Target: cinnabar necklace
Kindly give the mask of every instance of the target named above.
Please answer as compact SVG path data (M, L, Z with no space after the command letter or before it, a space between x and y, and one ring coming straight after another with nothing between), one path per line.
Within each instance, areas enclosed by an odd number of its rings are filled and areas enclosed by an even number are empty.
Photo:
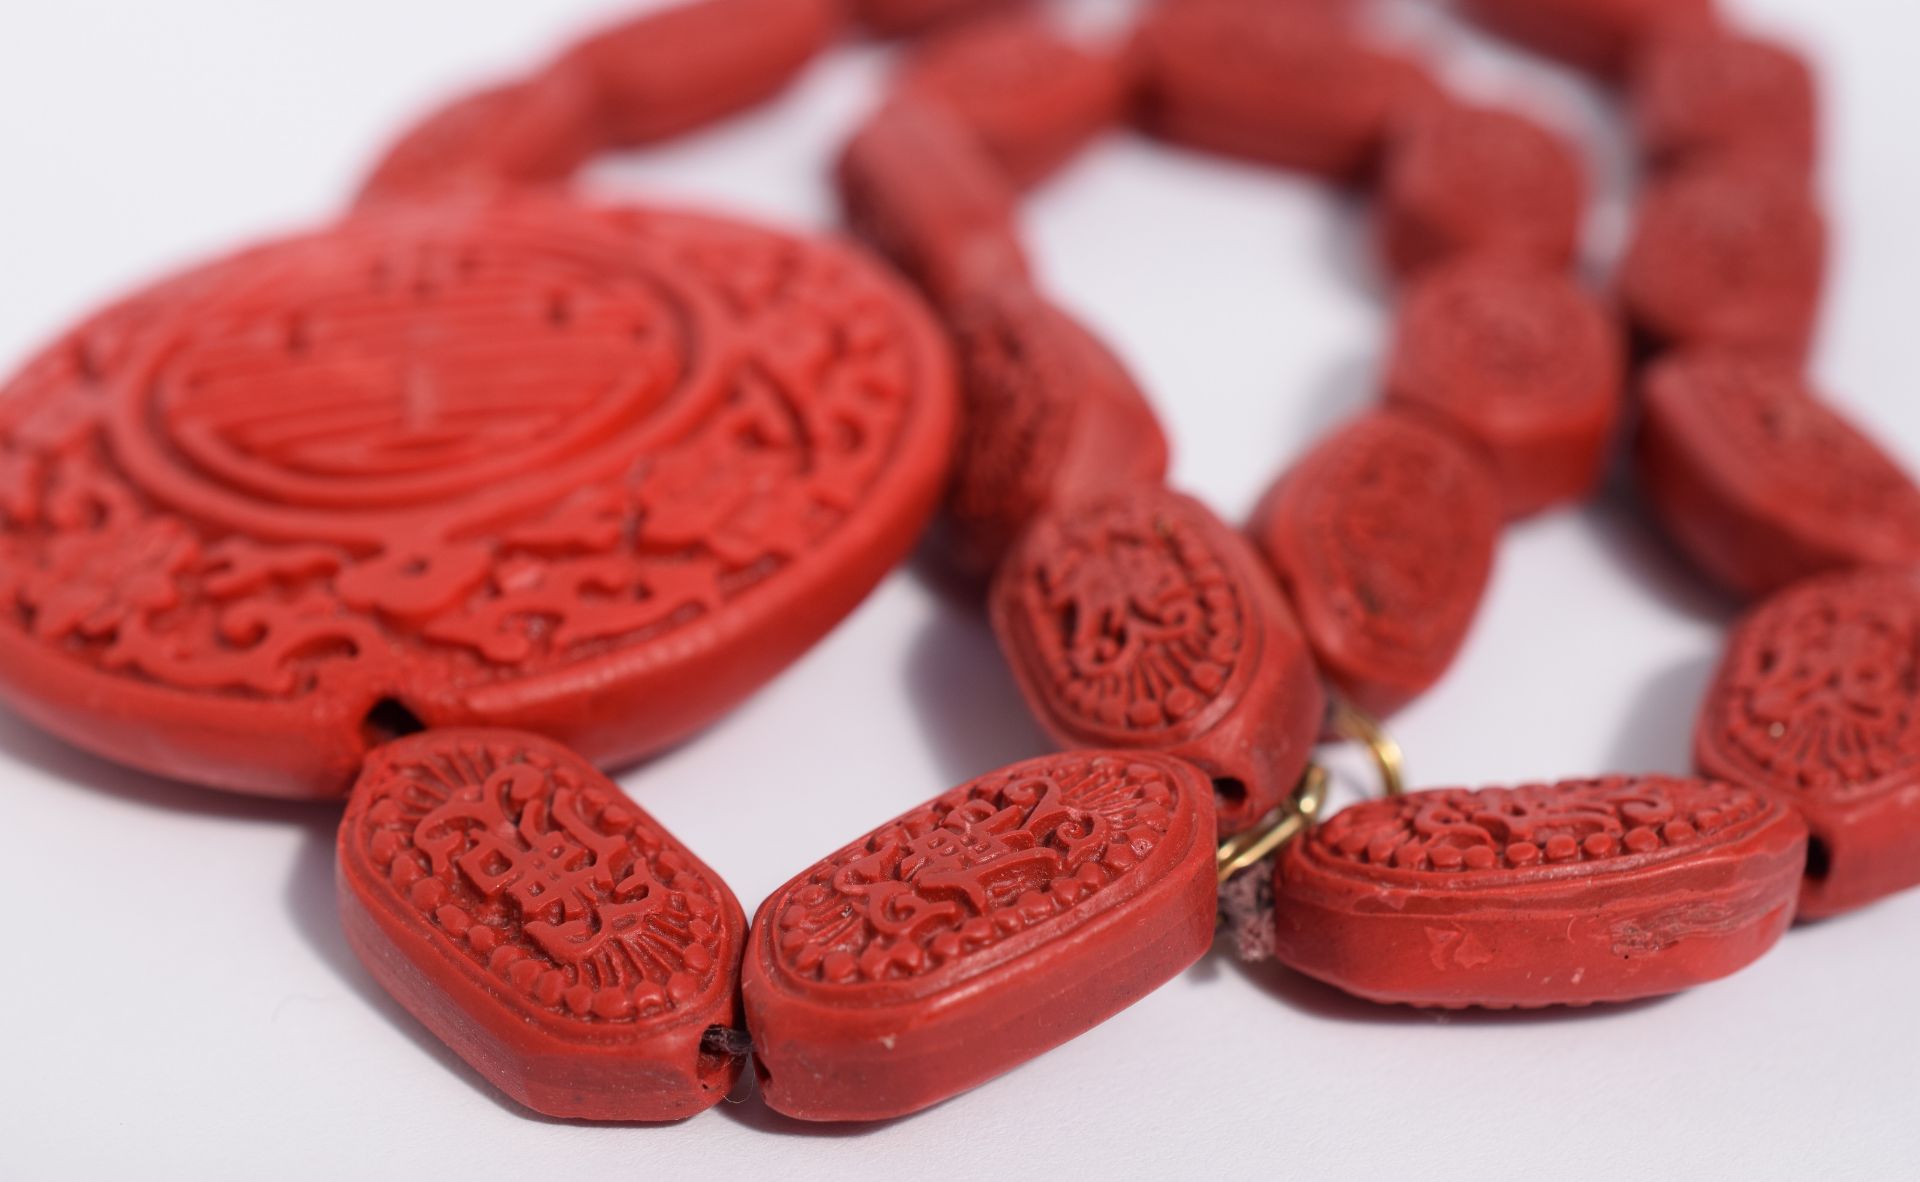
M1089 1029L1202 956L1223 898L1244 947L1367 998L1432 1006L1584 1004L1664 994L1728 974L1766 951L1796 915L1829 915L1920 882L1920 728L1911 705L1920 641L1920 490L1801 379L1823 268L1810 73L1789 51L1729 32L1704 0L1471 0L1487 25L1625 84L1652 177L1618 289L1642 356L1636 459L1644 496L1683 551L1729 589L1768 599L1740 624L1698 726L1700 779L1619 776L1516 788L1399 793L1395 752L1373 723L1440 677L1472 622L1502 521L1587 495L1601 475L1624 403L1628 343L1611 310L1566 278L1582 215L1578 160L1553 134L1514 114L1452 104L1416 64L1367 46L1341 0L1160 0L1121 53L1096 53L974 0L848 0L872 30L940 24L841 161L849 219L925 296L854 251L710 217L585 206L548 191L593 154L693 128L772 94L836 34L838 0L701 0L588 38L527 79L460 99L399 139L339 227L250 249L144 290L99 314L31 360L0 398L0 687L13 707L63 737L131 765L232 790L348 798L339 846L342 921L374 977L493 1084L543 1114L612 1120L677 1119L718 1102L753 1057L769 1104L803 1119L883 1119L932 1105ZM1383 252L1406 287L1384 405L1330 435L1273 486L1244 535L1163 484L1167 446L1149 404L1111 353L1034 287L1012 227L1016 196L1129 110L1156 135L1378 188ZM718 716L821 636L911 547L949 474L942 552L990 582L992 621L1029 703L1068 752L993 771L873 831L795 877L747 920L725 884L596 770L653 752ZM1375 746L1391 792L1324 820L1313 745L1329 729Z

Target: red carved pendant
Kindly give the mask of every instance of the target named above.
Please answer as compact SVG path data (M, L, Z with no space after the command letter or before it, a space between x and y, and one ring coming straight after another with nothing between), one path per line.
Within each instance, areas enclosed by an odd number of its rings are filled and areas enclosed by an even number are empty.
M1789 925L1806 854L1806 827L1797 815L1770 794L1722 783L1648 775L1499 789L1427 791L1364 803L1343 811L1283 852L1276 874L1277 957L1297 970L1370 1000L1424 1006L1505 1008L1620 1001L1668 994L1730 974L1763 954Z
M1004 282L1025 282L1030 270L1014 226L1018 195L1011 180L959 118L943 106L920 99L900 99L877 111L849 141L837 169L837 185L850 227L910 278L942 308Z
M935 503L950 445L954 386L947 348L924 309L897 282L843 249L702 217L529 204L394 212L266 247L161 288L63 338L0 392L0 690L22 713L77 744L162 775L289 796L343 793L367 748L397 726L509 725L546 733L600 764L635 759L710 721L811 645L907 551Z
M708 1028L738 1026L737 967L747 928L740 907L724 883L587 762L551 741L512 731L449 729L403 739L371 753L342 821L338 845L340 910L350 944L378 982L477 1071L518 1102L549 1116L602 1120L670 1120L692 1115L723 1099L742 1067L738 1057L702 1049Z
M1126 95L1123 73L1114 57L1083 49L1050 30L1045 21L1029 13L968 22L927 41L915 54L898 83L899 91L947 106L978 136L983 146L1019 185L1031 185L1051 173L1098 133L1119 120Z
M1282 580L1320 669L1352 703L1373 714L1387 714L1431 685L1446 671L1472 623L1490 571L1501 520L1497 491L1482 461L1438 429L1395 413L1375 411L1329 437L1275 484L1256 510L1249 532Z
M1024 283L1002 283L955 307L950 317L961 377L960 435L946 507L954 557L960 568L984 575L992 571L1018 534L1040 513L1104 489L1160 483L1169 458L1166 440L1151 406L1118 359L1087 330Z
M1759 596L1811 574L1851 566L1920 564L1920 488L1887 454L1806 388L1796 366L1724 355L1681 356L1655 366L1645 378L1638 460L1641 488L1669 533L1694 563L1732 590Z
M1231 834L1256 822L1293 792L1324 721L1325 699L1310 653L1280 593L1246 541L1195 500L1162 488L1100 496L1040 518L1006 557L989 596L993 626L1027 700L1044 726L1063 744L1166 752L1192 761L1215 780L1220 831Z
M1718 0L1463 0L1465 10L1474 20L1530 48L1612 77L1625 71L1641 47L1672 31L1712 25Z
M1775 792L1798 808L1812 830L1808 874L1801 891L1799 913L1808 918L1837 914L1920 883L1920 615L1920 576L1910 571L1860 571L1805 581L1766 601L1739 624L1701 714L1695 736L1696 760L1704 773Z
M1376 51L1343 22L1340 5L1233 0L1164 0L1150 8L1137 33L1132 53L1141 118L1151 131L1175 142L1315 173L1343 182L1359 180L1372 169L1393 121L1439 101L1438 86L1416 62Z
M1075 752L1023 762L982 777L890 822L799 875L773 894L756 914L742 990L768 1104L791 1116L819 1120L881 1119L911 1113L974 1087L1088 1030L1153 990L1202 956L1213 940L1216 894L1210 785L1195 769L1169 757L1121 752Z
M1479 446L1493 466L1507 516L1519 517L1590 495L1602 478L1624 399L1626 362L1625 336L1603 307L1564 275L1468 260L1437 269L1413 284L1402 306L1386 385L1389 406L1435 417Z
M1555 133L1519 115L1496 109L1438 105L1410 121L1389 139L1381 186L1381 223L1386 257L1402 277L1455 257L1494 258L1555 271L1566 268L1574 256L1582 223L1586 185L1582 164L1574 149Z
M1763 159L1803 174L1812 168L1816 153L1818 117L1814 71L1799 54L1781 44L1745 37L1717 27L1657 38L1636 61L1630 93L1636 130L1645 154L1666 166L1732 156Z
M1621 301L1638 332L1652 345L1672 347L1719 347L1799 361L1807 353L1815 328L1825 273L1825 223L1804 174L1765 160L1731 158L1708 161L1664 175L1645 191L1619 278Z

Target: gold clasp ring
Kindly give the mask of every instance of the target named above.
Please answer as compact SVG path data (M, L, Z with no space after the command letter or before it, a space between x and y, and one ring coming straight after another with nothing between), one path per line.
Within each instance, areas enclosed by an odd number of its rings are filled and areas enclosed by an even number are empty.
M1405 795L1404 753L1398 742L1385 732L1377 720L1341 699L1334 698L1329 720L1330 729L1341 738L1363 744L1367 749L1380 774L1383 792L1390 797Z
M1315 763L1307 768L1294 795L1257 827L1232 836L1222 843L1217 850L1218 881L1223 884L1234 875L1258 862L1304 832L1318 816L1327 799L1329 778L1325 770Z

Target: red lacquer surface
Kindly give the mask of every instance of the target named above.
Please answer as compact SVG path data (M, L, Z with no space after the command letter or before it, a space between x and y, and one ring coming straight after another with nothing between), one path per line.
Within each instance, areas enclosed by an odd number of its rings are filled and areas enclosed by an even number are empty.
M1548 270L1563 270L1575 258L1587 190L1583 167L1573 147L1553 131L1522 116L1504 110L1436 104L1405 122L1388 141L1380 191L1380 221L1385 253L1393 268L1403 276L1456 257L1495 258Z
M946 510L953 555L960 568L983 575L991 572L1014 539L1039 513L1107 489L1159 484L1169 457L1165 437L1150 405L1122 364L1079 323L1023 283L1003 283L956 307L950 318L961 380L961 425Z
M399 199L431 199L561 182L606 145L599 121L598 98L592 78L578 70L554 69L522 82L507 83L453 100L412 123L388 147L362 186L357 201L368 205Z
M1677 347L1721 346L1799 361L1807 352L1815 329L1825 274L1826 234L1824 221L1804 174L1769 161L1733 157L1707 160L1654 179L1642 195L1635 231L1619 273L1620 298L1634 326L1651 345Z
M1279 576L1322 673L1354 704L1373 714L1389 713L1424 690L1445 672L1472 624L1488 577L1501 520L1497 489L1482 460L1436 427L1392 412L1371 412L1329 436L1276 483L1254 512L1248 531Z
M1714 22L1717 0L1462 0L1462 7L1477 22L1536 51L1549 54L1606 75L1616 75L1628 67L1636 51L1656 37L1675 30L1708 26Z
M1283 851L1276 873L1276 953L1283 964L1371 1000L1439 1007L1526 1007L1628 1000L1671 993L1727 975L1766 952L1790 923L1806 852L1806 829L1798 814L1768 793L1721 783L1648 775L1502 789L1426 791L1352 806Z
M1767 600L1739 623L1702 710L1695 736L1696 759L1702 772L1778 793L1802 813L1812 832L1812 853L1798 911L1807 918L1834 915L1920 883L1920 630L1920 577L1911 570L1868 570L1803 581Z
M841 23L842 0L695 0L658 9L606 29L574 45L561 59L562 69L578 69L594 80L604 130L615 145L637 145L662 139L751 107L780 90L827 44Z
M846 5L862 23L876 33L894 35L917 33L951 22L988 14L1017 5L1023 0L845 0Z
M375 979L478 1072L518 1102L550 1116L606 1120L668 1120L689 1116L722 1100L742 1067L739 1058L702 1051L707 1028L738 1025L737 967L747 928L740 907L724 883L596 770L569 750L528 733L454 728L403 739L372 752L351 797L338 842L340 910L349 942Z
M55 733L123 762L200 783L287 795L339 795L368 747L394 726L509 725L547 733L600 763L634 759L708 722L817 640L911 545L943 485L953 410L951 359L929 316L899 283L851 252L750 227L686 215L521 203L392 213L266 247L158 289L60 339L0 393L0 687L14 707Z
M1636 58L1630 90L1635 127L1643 152L1664 166L1725 156L1760 158L1803 173L1814 164L1818 137L1818 106L1813 72L1801 55L1783 45L1719 29L1705 28L1657 38Z
M1603 307L1566 275L1469 260L1439 268L1413 284L1401 306L1386 384L1389 406L1434 418L1481 448L1496 475L1506 513L1515 518L1590 495L1602 477L1625 394L1626 346L1623 333Z
M1300 169L1344 182L1359 180L1372 169L1393 121L1440 100L1435 83L1415 62L1376 50L1341 19L1343 6L1282 0L1266 4L1244 0L1162 0L1142 20L1132 48L1139 119L1154 133L1183 144Z
M1037 15L1023 13L968 23L929 40L916 50L896 85L898 92L946 105L980 140L983 146L1018 184L1031 184L1046 176L1121 116L1127 86L1119 63L1112 55L1083 48L1054 31Z
M798 875L766 900L756 916L742 982L766 1102L782 1113L813 1120L879 1119L913 1112L986 1081L1102 1022L1196 961L1211 944L1215 917L1212 791L1204 775L1175 759L1129 752L1074 752L1020 763L982 777L890 822Z
M1216 780L1221 832L1234 832L1260 819L1293 791L1324 720L1325 697L1304 638L1272 578L1246 541L1196 500L1164 489L1143 488L1085 500L1038 519L1010 552L995 578L989 601L994 628L1026 699L1043 725L1063 744L1167 752L1190 760Z
M1000 283L1025 281L1029 268L1015 229L1018 195L1009 177L956 115L937 103L906 99L891 102L871 117L851 139L840 160L836 175L841 201L850 226L919 285L936 304L946 306Z
M1920 489L1893 459L1812 392L1789 364L1716 354L1678 356L1649 370L1642 389L1644 412L1637 457L1641 490L1670 536L1693 562L1727 588L1746 595L1762 595L1806 576L1834 569L1871 565L1908 565L1920 562Z

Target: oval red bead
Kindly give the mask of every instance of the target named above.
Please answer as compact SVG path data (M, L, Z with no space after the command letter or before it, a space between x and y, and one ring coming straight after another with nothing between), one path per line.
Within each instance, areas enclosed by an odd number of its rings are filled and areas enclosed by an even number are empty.
M1798 360L1808 352L1816 325L1825 271L1826 235L1824 220L1803 175L1767 162L1729 158L1680 169L1655 180L1642 196L1635 230L1619 274L1620 297L1630 321L1649 345L1665 347L1722 347Z
M1652 776L1490 789L1424 791L1349 807L1283 851L1276 872L1277 957L1294 969L1369 1000L1425 1006L1505 1008L1620 1001L1672 993L1730 974L1765 953L1789 925L1806 852L1806 830L1798 815L1765 792L1714 782Z
M1105 489L1159 484L1167 468L1168 446L1153 410L1120 361L1079 323L1023 283L1004 283L953 308L949 318L961 376L960 432L946 510L954 557L959 568L983 575L992 571L1020 531L1041 513Z
M724 711L816 641L912 546L943 486L954 412L950 352L923 306L895 280L850 251L742 225L683 215L525 202L489 208L401 206L194 273L66 336L6 386L0 407L0 692L25 715L69 740L137 767L205 784L286 795L341 795L370 744L415 725L512 725L554 736L598 763L627 761L683 737Z
M1799 913L1807 918L1834 915L1920 884L1920 675L1920 576L1912 571L1870 570L1826 576L1797 584L1764 602L1738 624L1701 713L1695 735L1696 760L1704 773L1776 792L1800 811L1813 833L1808 874L1801 891Z
M943 106L920 99L900 99L878 110L849 141L836 170L841 202L851 228L917 284L935 304L945 307L1001 283L1027 281L1030 268L1015 229L1017 195L1010 178L957 116Z
M1406 121L1388 140L1380 194L1380 213L1385 255L1402 277L1455 257L1493 258L1550 270L1563 270L1573 261L1582 225L1586 188L1583 166L1574 150L1554 132L1517 114L1497 109L1437 105Z
M1111 493L1065 507L1036 521L1004 560L990 593L992 624L1024 695L1042 724L1061 744L1167 752L1195 763L1216 781L1221 832L1232 833L1257 821L1294 791L1325 717L1325 698L1308 648L1278 589L1245 540L1190 497L1157 488Z
M578 72L594 81L600 126L614 145L636 145L657 141L752 107L782 89L832 39L841 21L841 0L690 0L620 22L579 42L563 55L559 68Z
M555 69L526 81L507 84L453 100L414 123L391 144L364 183L357 199L363 205L398 199L442 198L461 193L482 193L563 181L605 145L592 79L578 70Z
M1641 491L1672 538L1702 570L1735 592L1760 596L1808 575L1851 566L1920 564L1920 487L1890 457L1805 386L1794 366L1712 353L1675 357L1652 368L1643 381L1643 415L1637 461Z
M1716 0L1462 0L1464 11L1477 22L1532 49L1606 75L1617 75L1629 66L1638 48L1673 30L1710 26L1715 20Z
M1672 165L1730 156L1770 161L1802 174L1813 168L1817 149L1818 106L1813 72L1802 56L1784 46L1718 29L1706 28L1656 38L1635 61L1630 94L1634 122L1643 151L1659 164Z
M1470 260L1441 267L1415 282L1401 306L1386 384L1390 407L1430 417L1477 445L1492 467L1507 516L1519 517L1590 495L1602 479L1625 395L1626 345L1622 331L1599 303L1566 276Z
M742 986L766 1100L776 1111L811 1120L872 1120L908 1114L984 1082L1090 1029L1158 987L1203 955L1214 937L1215 889L1211 788L1203 775L1177 760L1139 753L1075 752L1019 763L977 779L888 823L797 876L767 899L755 918Z
M1358 181L1372 171L1393 121L1438 101L1438 87L1418 63L1373 49L1341 19L1338 5L1238 0L1167 0L1152 7L1139 26L1132 49L1139 118L1151 132L1181 144L1312 172L1343 182Z
M738 1026L737 969L746 933L743 913L726 884L578 755L529 733L455 728L413 736L372 751L351 796L338 841L340 911L349 942L374 978L463 1060L514 1100L548 1116L601 1120L672 1120L695 1114L724 1098L741 1068L741 1059L702 1048L708 1028Z
M1115 57L1081 48L1050 29L1043 19L1025 13L969 22L927 40L918 48L897 83L897 92L945 105L979 138L980 143L1018 185L1032 185L1059 167L1094 136L1119 120L1126 95L1125 77Z
M1388 714L1433 684L1450 665L1475 617L1491 568L1502 516L1494 483L1481 460L1438 429L1399 414L1374 411L1329 436L1276 483L1256 510L1248 530L1282 581L1321 671L1351 703L1372 714Z

